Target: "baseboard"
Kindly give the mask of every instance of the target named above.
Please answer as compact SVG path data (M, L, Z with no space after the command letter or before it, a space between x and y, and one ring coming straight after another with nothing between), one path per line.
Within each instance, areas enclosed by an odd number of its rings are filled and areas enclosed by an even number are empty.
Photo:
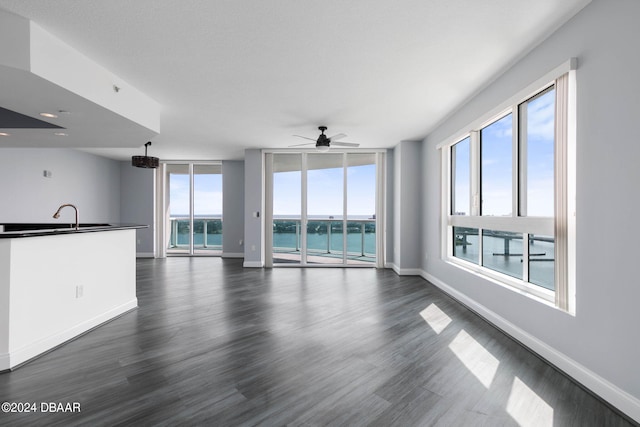
M432 275L422 270L420 275L425 279L452 297L460 302L510 336L592 392L634 420L640 423L640 400L601 377L571 358L528 333L479 303Z
M243 267L248 268L261 268L264 266L262 261L244 261L243 266Z
M77 337L82 334L107 322L137 307L137 297L126 303L111 309L106 312L85 321L68 329L55 334L21 348L15 351L10 351L8 354L0 355L0 372L13 369Z
M223 258L244 258L244 253L235 253L223 252L221 256Z
M390 268L397 274L401 276L407 275L412 276L421 276L422 270L413 268L409 269L405 268L404 269L397 266L396 264L392 263L386 263L384 268Z
M155 258L155 254L152 252L137 252L136 254L136 258Z

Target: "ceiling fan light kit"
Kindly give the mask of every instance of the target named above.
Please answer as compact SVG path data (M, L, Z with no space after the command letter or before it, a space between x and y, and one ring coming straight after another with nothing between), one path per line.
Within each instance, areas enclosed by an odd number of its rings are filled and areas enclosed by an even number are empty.
M336 140L341 139L347 136L346 134L337 134L331 137L327 137L324 133L328 128L325 126L319 126L318 129L322 132L317 139L315 139L299 135L293 135L293 136L314 141L316 149L319 152L326 152L330 150L331 144L338 146L350 147L354 147L354 148L360 145L356 143L340 142ZM296 144L289 147L296 147L301 146L310 145L314 144L314 143L307 143L303 144Z

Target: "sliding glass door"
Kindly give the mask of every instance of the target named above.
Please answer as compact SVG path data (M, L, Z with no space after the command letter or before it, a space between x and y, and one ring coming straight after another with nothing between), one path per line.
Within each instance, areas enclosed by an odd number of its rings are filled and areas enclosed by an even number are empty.
M345 265L382 266L382 260L377 257L383 236L378 233L377 219L381 217L383 202L379 190L381 181L379 164L382 158L382 153L268 153L266 159L267 163L266 220L269 225L267 229L267 265Z
M165 210L169 214L166 228L167 238L166 254L171 255L220 255L222 248L222 176L220 164L204 164L185 163L181 164L166 164L165 169L165 179L168 190L167 205Z
M302 236L301 232L302 210L301 188L302 178L302 157L298 154L281 154L273 158L272 166L273 170L271 192L273 196L271 221L272 227L272 243L273 253L277 255L277 263L301 264L301 258Z

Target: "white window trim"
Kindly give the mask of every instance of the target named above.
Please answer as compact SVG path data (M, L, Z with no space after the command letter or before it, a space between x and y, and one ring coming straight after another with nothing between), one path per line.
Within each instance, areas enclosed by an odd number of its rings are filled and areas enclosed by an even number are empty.
M441 206L442 210L441 233L441 258L447 262L507 288L521 293L575 315L575 198L576 190L575 169L576 119L575 83L576 58L571 58L532 83L498 106L480 117L435 147L442 150L441 160L442 184ZM522 182L517 175L523 171L514 163L519 161L520 156L514 154L513 180L513 212L511 217L479 217L480 200L477 191L471 188L471 216L451 215L452 193L450 176L452 172L451 147L467 137L471 138L471 158L479 159L478 144L474 143L479 137L479 130L509 114L513 113L514 135L518 128L519 104L552 86L560 89L562 102L556 102L556 120L561 116L566 127L556 127L556 206L554 218L530 217L519 217L518 192L523 190L515 183ZM482 266L482 262L478 265L453 256L453 226L544 235L555 236L556 242L556 290L552 291L529 283L527 276L520 280ZM472 161L471 180L480 183L478 162ZM482 253L480 238L480 258Z

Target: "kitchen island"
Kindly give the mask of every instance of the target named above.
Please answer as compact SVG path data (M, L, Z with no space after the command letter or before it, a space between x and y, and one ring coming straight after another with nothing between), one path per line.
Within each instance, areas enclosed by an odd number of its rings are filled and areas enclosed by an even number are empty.
M76 230L75 225L53 224L0 224L0 372L12 369L72 339L85 332L137 307L136 286L136 229L147 226L127 224L81 224Z

